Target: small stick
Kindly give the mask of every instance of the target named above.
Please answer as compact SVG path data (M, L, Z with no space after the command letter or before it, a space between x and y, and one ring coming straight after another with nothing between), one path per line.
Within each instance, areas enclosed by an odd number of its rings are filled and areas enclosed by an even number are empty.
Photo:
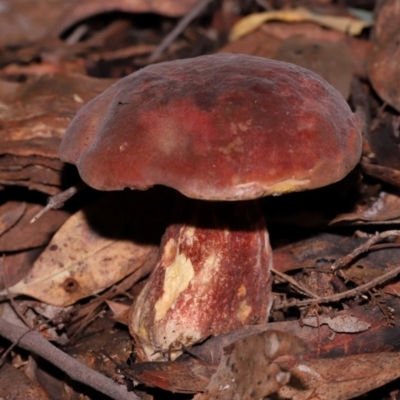
M3 254L2 260L3 282L7 296L10 302L10 304L16 314L27 327L31 330L33 329L33 328L25 317L23 313L20 309L18 305L15 301L14 299L14 295L10 292L9 287L7 280L5 264L5 257L7 257Z
M331 267L333 271L343 267L351 262L357 257L361 254L367 252L370 248L374 244L381 240L391 236L400 236L400 230L392 230L383 232L376 234L360 246L354 250L349 254L335 261Z
M316 304L334 302L344 299L344 298L353 297L368 291L372 288L380 284L397 276L400 272L400 264L398 266L384 274L378 277L373 279L365 284L359 286L353 289L340 293L334 295L321 298L317 299L310 299L298 301L286 302L279 305L274 309L278 310L283 308L295 306L307 306L312 304Z
M192 10L187 13L178 23L174 29L164 38L158 47L154 50L150 56L147 61L149 64L155 62L161 55L172 43L190 23L193 19L197 17L198 15L212 0L202 0L195 5Z
M312 298L317 299L321 298L319 297L302 285L300 284L294 279L290 276L286 274L276 270L273 267L271 271L280 277L285 280L303 294L307 295Z
M47 205L37 214L31 219L30 223L34 223L36 221L48 211L52 209L57 209L63 207L64 203L84 187L81 183L73 186L66 190L56 195L52 196L47 199Z
M139 400L139 397L133 393L127 391L126 387L118 384L111 379L88 367L82 364L53 345L49 342L39 333L11 323L0 317L0 335L12 342L19 342L18 346L34 353L53 364L68 375L74 380L93 388L115 400Z

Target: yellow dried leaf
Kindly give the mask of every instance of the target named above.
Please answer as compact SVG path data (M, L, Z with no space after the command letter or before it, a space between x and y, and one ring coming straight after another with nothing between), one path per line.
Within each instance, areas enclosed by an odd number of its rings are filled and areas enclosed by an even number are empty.
M142 266L145 262L156 250L156 246L147 244L139 244L127 239L118 239L104 237L95 232L88 223L84 211L79 211L68 219L56 234L42 254L36 261L30 273L21 281L8 289L13 293L28 295L52 305L63 306L70 305L83 298L97 293L117 282Z
M321 26L343 32L353 36L360 34L363 29L371 25L371 23L357 19L346 17L330 16L315 14L304 8L300 7L292 10L287 10L271 11L260 13L251 14L246 17L242 18L239 22L235 24L230 33L229 40L234 41L257 29L263 24L268 21L275 20L287 22L313 22Z

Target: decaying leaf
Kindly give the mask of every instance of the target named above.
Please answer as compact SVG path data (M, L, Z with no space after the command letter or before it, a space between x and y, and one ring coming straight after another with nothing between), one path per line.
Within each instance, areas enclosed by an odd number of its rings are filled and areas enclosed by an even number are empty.
M92 17L97 14L103 14L109 12L142 13L154 13L174 17L182 16L192 9L198 0L166 0L160 1L138 0L114 0L106 2L102 2L97 0L81 0L73 5L54 25L50 33L54 36L58 36L67 29L74 25L80 21Z
M38 382L31 381L22 370L6 363L0 367L0 397L4 399L23 400L21 399L40 400L50 400L51 398L40 385Z
M113 319L118 322L124 325L128 326L129 322L129 312L130 306L117 302L109 300L105 301L113 313Z
M0 206L0 236L3 234L13 226L15 225L25 212L26 208L26 203L18 202L14 201L10 201Z
M369 309L363 306L336 312L335 316L346 319L351 316L364 324L370 324L369 329L355 333L338 333L333 335L331 330L326 324L315 328L302 324L300 320L273 322L266 324L254 325L211 338L200 344L190 348L190 354L206 363L215 364L221 359L223 348L228 346L238 340L253 334L261 333L271 330L281 331L292 334L306 342L308 346L307 355L311 357L329 357L351 355L376 351L400 351L400 343L397 339L399 336L400 314L396 311L400 310L400 299L394 298L383 306L388 310L392 310L393 316L393 327L389 324L380 307Z
M70 215L70 213L64 210L51 210L34 224L30 224L30 220L44 207L36 204L30 204L26 206L24 213L15 224L2 235L0 235L0 251L8 252L34 248L46 245L49 241L51 237L67 219Z
M203 392L209 383L212 376L216 371L217 367L213 364L207 364L202 361L191 358L186 360L165 362L143 362L134 364L126 369L126 374L132 379L151 387L156 387L178 393L192 393Z
M349 47L345 41L325 41L298 36L294 36L282 42L272 58L283 61L290 62L313 71L320 75L341 93L346 100L349 96L351 83L354 71L354 65L351 52Z
M391 39L396 33L399 29L399 25L398 23L400 16L400 3L396 0L386 0L378 3L379 7L377 16L375 22L373 31L375 40L379 43L384 43L391 40Z
M298 355L306 351L306 347L303 341L287 333L276 331L269 331L264 333L252 335L238 341L224 348L224 354L216 372L213 376L203 395L198 396L199 400L209 400L214 399L229 400L261 399L277 391L290 380L290 374L281 370L273 360L282 355Z
M323 233L279 248L274 251L274 268L279 271L283 272L301 268L313 268L324 263L328 263L328 265L337 259L348 254L367 240L366 238L349 238L333 234ZM400 256L400 248L393 247L389 249L375 249L359 257L349 265L350 268L354 265L365 273L369 269L380 270L382 274L386 269L388 264L397 264Z
M33 2L22 0L3 0L1 4L0 21L0 25L2 28L2 33L0 39L0 46L9 45L15 45L32 41L42 38L53 25L55 20L63 14L70 5L74 3L73 0L54 1L52 0L38 0Z
M286 362L277 362L280 366L291 373L293 377L292 381L287 385L281 388L278 393L281 399L312 400L342 400L351 399L383 385L399 377L400 375L400 355L397 353L375 353L373 354L361 354L353 356L324 359L298 360Z
M0 290L2 290L17 283L27 275L37 257L41 253L42 248L35 248L27 250L13 253L8 253L0 262Z
M233 28L230 34L230 40L234 41L256 29L266 22L272 20L277 20L289 22L313 22L327 28L334 29L352 35L356 35L360 34L362 30L370 25L370 23L353 18L348 17L328 16L315 14L304 8L300 7L292 10L286 10L270 11L262 13L252 14L241 19Z
M73 116L83 103L88 101L110 86L113 80L91 78L81 75L57 75L35 77L23 83L8 82L0 80L0 118L2 123L0 127L0 184L25 186L31 189L37 190L53 195L60 191L62 175L61 171L64 165L58 158L58 150L60 142L65 130Z
M388 223L400 223L400 196L382 191L381 191L377 200L372 205L363 207L352 213L348 213L339 215L332 220L330 224L335 224L341 222L348 221L360 223L361 222Z
M356 317L351 315L346 316L324 317L310 317L301 319L302 324L309 326L317 327L323 324L329 325L327 326L335 332L352 333L362 332L367 330L371 325L370 323L361 320Z
M400 170L395 169L380 165L377 165L370 163L362 161L361 163L361 167L364 173L368 175L390 184L397 187L400 187Z
M393 107L398 111L400 111L400 67L398 61L400 54L400 48L399 44L400 38L400 29L392 36L390 40L381 45L377 45L370 57L368 64L368 72L369 78L375 90L381 98L384 101Z
M60 306L67 306L82 298L95 294L120 280L127 275L140 268L151 255L157 250L153 244L142 244L133 242L126 232L116 232L116 226L109 226L110 233L115 237L103 236L94 230L88 222L87 213L92 214L98 212L97 218L101 218L104 204L100 202L71 216L55 235L45 250L37 260L29 274L21 281L9 289L12 293L29 295L49 304ZM119 229L124 229L123 225L119 223Z
M400 170L400 149L397 138L400 134L400 117L394 113L394 111L389 109L389 110L381 112L371 125L371 126L367 133L366 138L369 146L378 166L388 167L396 170Z

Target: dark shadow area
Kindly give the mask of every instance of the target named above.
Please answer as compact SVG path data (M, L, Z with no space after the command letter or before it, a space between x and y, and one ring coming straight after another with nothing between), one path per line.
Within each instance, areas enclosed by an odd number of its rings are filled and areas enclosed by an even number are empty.
M136 243L151 244L159 244L161 237L170 221L174 211L174 204L175 192L170 189L162 187L156 187L145 191L126 190L119 192L105 192L101 194L101 197L84 209L88 222L95 231L100 235L104 237L118 239L130 239Z

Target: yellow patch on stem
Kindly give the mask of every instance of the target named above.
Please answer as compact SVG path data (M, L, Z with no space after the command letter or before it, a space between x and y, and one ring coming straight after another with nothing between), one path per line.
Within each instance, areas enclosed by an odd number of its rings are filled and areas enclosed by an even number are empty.
M178 254L173 262L166 270L162 297L158 299L155 305L155 321L159 321L164 318L168 311L182 292L186 290L195 274L194 273L194 269L191 260L183 254Z
M248 305L246 301L244 301L240 303L239 306L237 313L237 318L244 324L246 321L252 310L251 306Z

